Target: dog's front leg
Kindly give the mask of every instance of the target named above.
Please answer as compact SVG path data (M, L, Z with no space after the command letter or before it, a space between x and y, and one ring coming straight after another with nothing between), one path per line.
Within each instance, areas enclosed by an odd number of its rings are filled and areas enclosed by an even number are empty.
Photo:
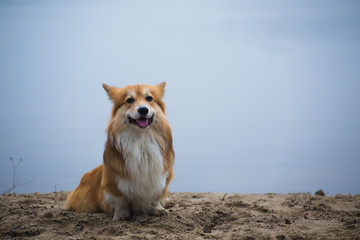
M117 202L119 203L115 206L113 220L115 221L119 220L123 220L129 218L131 215L129 208L129 201L123 197Z
M129 207L129 201L125 196L117 197L107 193L105 193L105 200L109 205L111 212L113 212L113 221L122 220L129 218L131 215Z

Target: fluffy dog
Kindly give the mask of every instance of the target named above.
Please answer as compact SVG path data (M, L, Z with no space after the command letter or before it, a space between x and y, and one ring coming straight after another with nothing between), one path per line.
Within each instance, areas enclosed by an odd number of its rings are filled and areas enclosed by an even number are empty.
M144 85L130 85L122 88L114 87L102 84L113 104L113 107L107 129L107 139L103 159L103 164L84 175L79 185L68 197L65 204L65 209L81 212L95 212L100 211L113 213L113 220L125 219L131 216L131 212L144 211L153 215L158 215L165 211L161 203L166 198L170 181L173 177L174 152L172 145L172 136L170 127L165 115L165 105L162 100L166 82L154 86Z

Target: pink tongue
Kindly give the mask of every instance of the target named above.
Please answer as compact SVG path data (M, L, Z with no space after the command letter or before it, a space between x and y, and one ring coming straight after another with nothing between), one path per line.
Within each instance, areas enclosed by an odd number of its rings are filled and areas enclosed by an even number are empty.
M148 119L139 119L135 121L137 122L137 123L140 127L144 128L148 126Z

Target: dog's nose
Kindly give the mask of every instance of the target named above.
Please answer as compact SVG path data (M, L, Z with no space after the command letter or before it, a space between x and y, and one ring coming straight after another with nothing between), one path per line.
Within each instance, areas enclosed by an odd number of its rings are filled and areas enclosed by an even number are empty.
M141 115L146 115L149 111L147 107L140 107L139 106L138 111Z

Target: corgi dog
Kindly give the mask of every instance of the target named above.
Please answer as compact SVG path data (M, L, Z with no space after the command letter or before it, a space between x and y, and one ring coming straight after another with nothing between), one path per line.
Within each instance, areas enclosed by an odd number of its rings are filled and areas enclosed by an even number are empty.
M167 196L169 184L173 177L174 153L172 143L172 133L165 114L165 105L163 99L166 82L154 86L146 85L130 85L122 88L114 87L103 84L104 88L113 104L111 115L107 128L107 139L103 156L103 164L84 175L78 186L68 197L65 203L65 209L81 212L96 212L101 211L113 214L113 220L121 220L129 218L133 212L146 212L152 215L160 215L166 211L162 205Z

